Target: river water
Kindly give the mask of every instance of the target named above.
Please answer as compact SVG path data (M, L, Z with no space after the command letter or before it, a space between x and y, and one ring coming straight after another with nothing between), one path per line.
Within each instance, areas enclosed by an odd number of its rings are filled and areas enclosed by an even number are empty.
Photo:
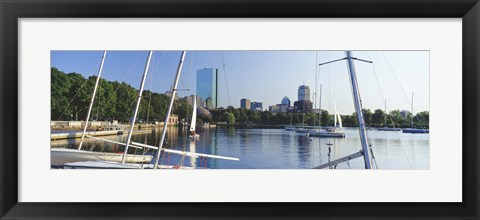
M200 135L200 139L194 142L187 139L187 128L170 127L167 133L167 148L181 150L239 158L239 161L233 161L208 158L193 158L170 154L161 155L162 164L174 165L179 164L199 168L224 169L308 169L328 162L328 143L332 144L330 158L332 160L357 152L361 149L359 134L357 128L343 128L346 138L333 138L307 137L303 134L294 133L280 129L250 129L228 128L198 128L196 132ZM368 130L368 140L372 146L378 169L394 169L399 170L422 169L429 169L430 159L429 134L406 134L396 131L386 131ZM124 146L95 140L88 140L84 145L86 149L97 151L122 152ZM144 134L137 134L132 136L133 141L157 146L161 135L161 129L155 129ZM364 169L363 157L338 165L337 169ZM51 141L52 147L77 148L80 139ZM110 136L104 138L125 143L127 135L121 136ZM128 153L142 153L140 149L131 148ZM154 154L147 151L146 154Z

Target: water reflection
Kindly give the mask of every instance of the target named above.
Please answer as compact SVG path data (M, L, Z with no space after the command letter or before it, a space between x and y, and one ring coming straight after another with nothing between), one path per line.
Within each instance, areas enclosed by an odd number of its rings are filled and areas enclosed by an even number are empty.
M328 148L327 143L331 143L331 160L360 151L361 147L357 129L344 128L346 138L329 138L307 137L303 134L298 134L278 129L263 129L201 128L197 129L200 139L192 142L188 137L188 127L169 127L166 134L166 147L171 149L233 157L238 157L241 161L231 161L209 158L210 159L189 157L185 158L179 155L168 154L160 154L162 164L191 166L199 168L204 167L220 169L291 169L310 168L328 162ZM369 138L379 169L429 169L429 134L404 134L400 132L368 131ZM115 152L123 152L124 146L118 144L99 141L92 139L86 139L84 143L85 149L96 151ZM155 146L159 145L162 129L158 128L141 134L136 134L131 137L133 141ZM51 141L51 147L78 148L79 139ZM336 168L343 169L364 169L363 158L353 159L349 164L341 164ZM127 135L120 136L107 136L102 138L125 143ZM152 150L144 151L134 148L130 148L128 153L147 154L155 154Z

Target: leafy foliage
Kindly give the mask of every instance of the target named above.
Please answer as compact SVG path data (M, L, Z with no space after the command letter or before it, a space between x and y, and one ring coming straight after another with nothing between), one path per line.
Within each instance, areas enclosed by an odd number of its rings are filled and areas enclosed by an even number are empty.
M85 120L96 78L92 76L86 79L79 73L71 73L67 74L55 68L51 68L51 120ZM118 120L122 122L129 121L132 116L138 92L135 88L125 82L109 81L101 78L92 110L91 120ZM210 109L210 117L198 115L197 121L214 123L223 122L230 124L290 125L318 125L319 115L315 113L305 113L307 114L289 112L273 113L266 111L257 111L237 108L230 106L225 109ZM169 96L145 90L142 95L142 101L139 108L138 118L142 121L163 121L170 101ZM399 110L394 110L387 113L377 108L373 113L370 109L362 109L367 126L378 127L385 127L385 116L387 120L387 127L410 127L412 113L403 118ZM192 109L186 98L175 100L172 113L178 115L180 119L187 119L191 117ZM413 115L414 127L423 128L429 128L429 111L424 111ZM355 112L350 115L341 116L344 126L349 127L358 126L358 120ZM322 126L332 126L334 122L334 116L327 111L322 111L320 118Z

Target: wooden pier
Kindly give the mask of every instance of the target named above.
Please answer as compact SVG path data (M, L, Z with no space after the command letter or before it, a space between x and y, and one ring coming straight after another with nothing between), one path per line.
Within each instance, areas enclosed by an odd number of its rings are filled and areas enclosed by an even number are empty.
M70 131L66 130L64 131L52 132L51 135L51 140L72 139L77 138L81 138L82 136L82 131ZM125 130L107 130L105 131L88 131L87 130L86 135L91 136L102 136L121 135L125 135L129 132ZM132 134L147 133L153 132L150 130L134 130Z

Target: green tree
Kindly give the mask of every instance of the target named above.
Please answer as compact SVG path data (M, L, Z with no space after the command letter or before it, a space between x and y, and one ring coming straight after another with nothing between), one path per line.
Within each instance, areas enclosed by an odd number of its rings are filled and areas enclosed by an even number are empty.
M376 109L373 114L372 117L372 124L375 126L383 126L385 121L385 117L386 115L384 111L380 109Z
M134 103L138 94L136 90L131 86L128 84L124 82L120 83L116 82L114 82L114 86L116 89L116 100L118 100L116 103L116 112L113 118L119 120L123 122L128 121L130 120L133 114Z
M328 126L334 124L330 121L333 121L333 117L329 114L329 112L325 110L326 111L322 111L321 116L321 125L324 126Z
M261 113L258 111L252 111L250 116L250 120L256 124L260 124L262 122L261 119Z
M387 124L389 124L389 127L405 127L405 121L401 115L399 110L391 110L389 114L389 119L387 120Z
M372 115L373 115L371 110L369 109L362 109L362 112L364 117L364 121L367 126L371 126L372 124Z
M429 128L429 111L424 111L422 112L417 113L414 119L415 119L414 121L416 125L416 127L428 129L426 128Z
M70 101L70 106L69 106L71 114L73 115L76 121L80 120L85 120L87 111L88 109L90 100L93 93L94 82L90 80L88 82L81 74L75 73L69 73L67 75L69 82L70 80L71 86L69 92L67 96Z
M228 112L224 112L223 116L223 120L227 123L230 124L234 124L235 122L235 117L233 113Z
M69 101L69 96L68 96L71 86L69 79L66 74L60 71L56 68L51 68L51 120L66 120L64 119L72 120L71 115L72 117L73 113L70 108L68 108Z
M92 110L92 119L101 120L110 119L116 112L116 107L115 109L117 98L114 91L113 84L104 79L100 79L95 100L94 107ZM90 80L96 81L96 77L94 77Z

